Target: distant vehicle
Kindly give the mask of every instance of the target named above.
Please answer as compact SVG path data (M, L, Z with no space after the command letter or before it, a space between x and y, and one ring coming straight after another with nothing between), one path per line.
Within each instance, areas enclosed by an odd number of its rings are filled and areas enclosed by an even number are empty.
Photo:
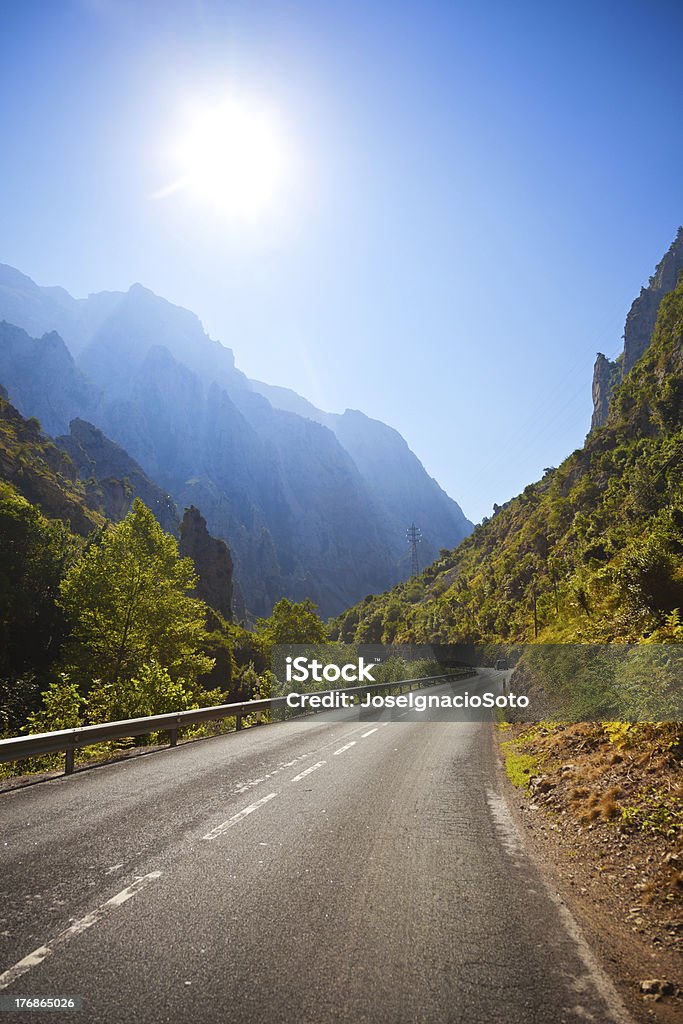
M497 659L494 665L494 669L497 671L506 671L508 668L507 659Z

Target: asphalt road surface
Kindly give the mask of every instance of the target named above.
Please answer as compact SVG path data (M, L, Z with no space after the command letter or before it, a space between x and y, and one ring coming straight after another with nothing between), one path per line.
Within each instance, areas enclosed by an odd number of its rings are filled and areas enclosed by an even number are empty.
M0 997L81 997L83 1010L6 1013L8 1021L139 1022L216 1022L222 1024L364 1022L452 1022L456 1024L624 1024L628 1018L565 908L548 889L514 827L500 793L491 723L411 720L335 721L327 714L228 735L81 772L0 795Z

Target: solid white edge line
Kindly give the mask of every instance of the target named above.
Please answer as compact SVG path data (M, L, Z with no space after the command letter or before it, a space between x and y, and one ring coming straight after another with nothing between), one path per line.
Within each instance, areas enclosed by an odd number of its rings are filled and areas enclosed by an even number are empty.
M361 738L365 738L369 736L378 731L378 727L376 727L372 729L363 734L362 734Z
M296 776L290 780L293 784L301 780L313 772L326 764L327 762L323 760L309 767Z
M203 840L213 840L221 835L235 824L275 797L278 793L272 792L238 812L222 823L217 826L202 837Z
M635 1024L634 1020L624 1004L614 984L601 965L585 937L581 928L561 896L550 883L547 877L537 863L534 855L527 846L525 840L512 815L505 798L497 789L487 786L486 791L487 800L497 832L504 845L512 855L526 860L538 868L541 882L547 895L558 911L562 924L574 943L577 955L582 962L598 994L609 1009L611 1016L609 1024Z
M80 934L90 928L111 910L120 906L137 893L140 889L161 876L161 871L154 871L136 879L132 884L121 891L94 910L73 923L61 932L48 944L39 947L23 958L0 975L0 990L5 989L34 966L38 965L54 952L55 948L63 944L71 938Z
M333 752L333 756L340 754L344 752L356 744L356 741L352 741L338 749Z

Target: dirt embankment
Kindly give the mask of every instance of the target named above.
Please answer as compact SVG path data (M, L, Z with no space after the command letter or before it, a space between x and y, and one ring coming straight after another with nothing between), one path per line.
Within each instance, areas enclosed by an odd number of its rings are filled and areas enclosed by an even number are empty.
M559 890L617 983L627 1006L638 1020L672 1024L683 1021L683 752L680 729L670 726L607 724L504 726L499 733L507 775L513 785L513 803L532 844L547 865Z

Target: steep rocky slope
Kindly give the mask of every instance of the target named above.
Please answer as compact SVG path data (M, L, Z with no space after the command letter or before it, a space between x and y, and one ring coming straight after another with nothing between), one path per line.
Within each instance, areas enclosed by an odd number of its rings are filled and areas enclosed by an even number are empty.
M138 464L121 448L90 423L77 418L71 421L69 434L56 437L55 444L67 453L78 470L86 490L86 494L91 495L97 506L108 519L115 521L122 520L129 511L135 497L139 497L154 514L162 527L169 533L177 534L179 526L177 509L170 496L149 479Z

